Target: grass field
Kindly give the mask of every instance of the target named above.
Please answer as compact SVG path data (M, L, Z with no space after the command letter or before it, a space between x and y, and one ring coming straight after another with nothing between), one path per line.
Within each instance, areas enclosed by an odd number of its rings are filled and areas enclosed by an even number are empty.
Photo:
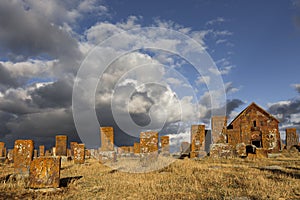
M26 189L26 182L9 179L5 180L13 171L13 164L5 165L1 165L0 199L160 199L234 199L238 200L255 199L300 199L300 158L299 153L290 154L286 153L279 157L275 158L251 160L235 158L236 159L216 159L206 158L199 160L193 160L187 159L181 160L177 160L170 165L160 170L148 173L127 173L112 169L93 159L89 159L82 165L75 165L71 162L63 163L61 171L61 189L52 191L34 190Z

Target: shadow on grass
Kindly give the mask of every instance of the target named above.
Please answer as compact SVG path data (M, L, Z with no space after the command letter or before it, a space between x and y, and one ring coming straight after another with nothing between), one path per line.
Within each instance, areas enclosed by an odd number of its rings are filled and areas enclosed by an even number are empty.
M275 174L281 175L285 175L296 179L300 179L300 173L288 172L286 171L282 168L273 168L267 167L263 167L261 168L257 168L260 169L262 171L269 171Z
M75 177L71 177L61 178L60 181L60 187L66 187L72 182L80 179L84 176L73 176Z

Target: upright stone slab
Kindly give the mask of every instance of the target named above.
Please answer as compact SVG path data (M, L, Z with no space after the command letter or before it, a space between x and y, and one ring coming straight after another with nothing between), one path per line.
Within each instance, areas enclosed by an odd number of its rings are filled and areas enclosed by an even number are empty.
M140 149L141 153L145 153L156 152L158 151L158 132L141 132L140 135Z
M6 152L5 143L4 142L0 142L0 157L6 157Z
M9 151L8 149L7 156L8 163L13 163L14 157L14 149L10 149Z
M134 144L134 154L139 154L140 152L140 143L136 142Z
M56 151L56 147L52 147L52 156L57 156Z
M162 136L160 137L161 145L161 154L164 156L169 156L170 154L170 149L169 140L169 136Z
M211 120L212 134L212 140L213 144L216 143L225 143L226 141L227 122L227 117L225 116L213 116Z
M202 156L204 151L205 151L205 125L192 125L191 128L191 152L190 157L193 158Z
M67 136L65 135L57 135L56 138L56 155L59 156L67 156Z
M30 166L29 183L29 187L32 188L58 188L60 183L60 172L61 158L59 157L39 157L31 162Z
M70 142L71 153L71 157L75 156L74 155L74 148L76 144L79 144L76 142Z
M293 146L296 145L298 145L299 141L299 137L296 132L296 128L287 128L286 131L286 148L289 149Z
M48 156L52 156L50 150L46 150L45 153L46 158Z
M40 157L45 156L45 146L44 145L40 145L39 148L39 155Z
M114 132L113 127L102 127L100 128L101 136L101 150L104 151L114 151Z
M35 149L34 148L34 153L33 157L35 160L38 156L38 151Z
M15 141L14 150L14 170L15 174L19 174L23 176L28 176L29 174L29 170L31 161L32 161L34 145L33 140L17 140Z
M85 160L85 145L83 144L75 144L74 147L74 163L77 164L83 164Z

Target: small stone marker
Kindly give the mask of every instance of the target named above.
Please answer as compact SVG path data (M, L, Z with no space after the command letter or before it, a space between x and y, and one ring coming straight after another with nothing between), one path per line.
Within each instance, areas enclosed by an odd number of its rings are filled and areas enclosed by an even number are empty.
M38 152L35 148L34 151L34 155L33 157L35 160L38 156Z
M136 142L134 144L134 154L139 154L140 152L140 143Z
M74 163L77 164L83 164L85 160L85 145L83 144L75 144L74 149Z
M23 176L28 176L29 174L30 162L31 164L33 153L34 145L33 140L17 140L15 141L14 150L14 172Z
M6 152L5 143L4 142L0 142L0 157L6 157Z
M31 162L30 166L29 185L30 188L58 188L60 183L60 172L61 158L59 157L39 157Z
M40 157L45 156L45 146L44 145L40 145L39 148L39 155Z

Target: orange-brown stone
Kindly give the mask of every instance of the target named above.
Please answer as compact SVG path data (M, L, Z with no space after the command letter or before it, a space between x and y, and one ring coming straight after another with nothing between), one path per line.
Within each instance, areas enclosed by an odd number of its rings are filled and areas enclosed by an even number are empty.
M60 183L60 173L61 157L40 157L38 158L33 160L30 165L29 186L31 188L58 188Z
M113 151L114 149L114 132L113 127L102 127L100 128L101 136L101 150L104 151Z
M31 161L32 161L34 145L33 140L17 140L15 141L14 150L14 172L23 176L28 176L29 174L29 170Z
M45 156L45 146L44 145L40 145L39 148L39 155L40 157Z
M145 153L158 152L158 132L141 132L140 135L140 151L141 153Z
M75 144L74 147L74 163L77 164L83 164L85 160L85 145L83 144Z
M67 156L67 136L65 135L57 135L56 138L56 146L55 144L56 151L56 155L59 156Z

